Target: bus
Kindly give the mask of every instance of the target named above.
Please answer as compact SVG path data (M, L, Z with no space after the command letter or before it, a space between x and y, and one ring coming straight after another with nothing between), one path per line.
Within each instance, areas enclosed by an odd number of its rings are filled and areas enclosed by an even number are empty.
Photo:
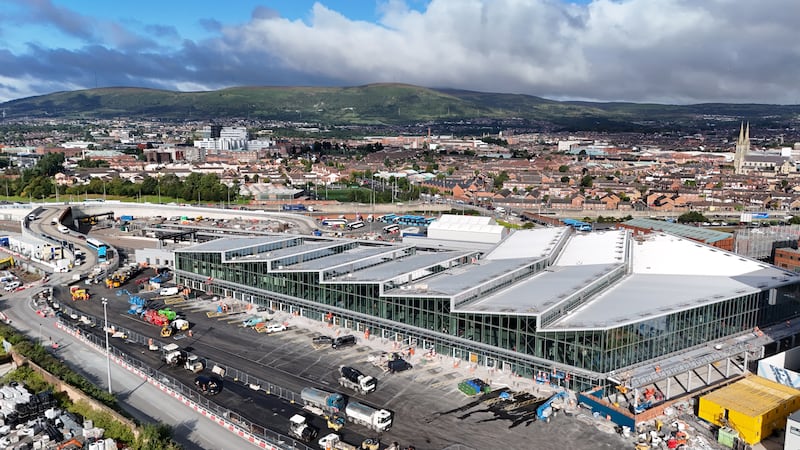
M583 231L590 232L594 230L591 224L579 220L571 219L562 219L562 222L566 225L573 227L577 231Z
M416 226L423 226L427 225L427 221L425 217L421 216L409 215L405 215L398 217L394 222L401 225Z
M93 238L87 238L86 241L88 247L97 252L98 262L106 262L108 245L100 241Z
M365 227L366 225L364 222L359 220L360 221L356 221L349 223L346 225L348 229L353 230Z
M387 234L398 233L399 233L400 227L400 226L396 224L392 224L384 227L383 228L383 232Z
M347 220L345 219L326 219L322 220L322 226L335 227L343 227L347 225Z
M397 217L395 214L388 214L379 218L378 220L385 223L394 223L394 222Z

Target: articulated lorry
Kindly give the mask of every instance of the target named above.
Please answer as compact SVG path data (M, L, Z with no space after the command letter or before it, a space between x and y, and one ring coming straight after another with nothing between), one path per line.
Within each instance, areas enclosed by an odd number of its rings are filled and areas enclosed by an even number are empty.
M327 418L331 423L331 417L340 417L345 416L348 421L361 425L378 432L384 432L391 428L393 421L393 413L384 409L378 409L355 401L347 402L341 394L308 387L301 390L301 398L305 408L315 414Z
M340 369L341 376L338 380L340 385L349 389L357 391L363 394L367 394L376 390L377 385L377 381L374 377L366 375L354 368L346 366L342 366Z

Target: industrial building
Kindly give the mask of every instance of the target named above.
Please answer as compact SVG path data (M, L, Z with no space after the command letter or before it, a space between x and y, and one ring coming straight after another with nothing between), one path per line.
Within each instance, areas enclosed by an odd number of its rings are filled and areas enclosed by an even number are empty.
M445 217L440 223L456 222L450 234L444 225L434 226L434 240L415 239L413 244L286 234L277 234L248 238L224 238L175 251L176 281L192 288L329 322L352 330L442 355L530 377L547 377L548 382L579 389L616 383L628 372L632 389L669 377L668 360L695 351L697 358L681 358L681 369L690 378L680 384L692 389L692 371L707 365L709 384L712 370L729 377L731 363L723 374L713 362L734 356L740 347L730 341L746 338L756 330L800 316L800 275L665 232L638 236L625 229L583 233L564 226L499 232L482 218L474 218L480 238L474 249L465 244L467 224ZM664 371L642 371L661 361ZM714 342L725 344L722 350L712 348ZM669 381L664 390L670 395Z
M750 376L699 398L698 417L716 425L734 430L742 440L751 445L755 444L786 426L788 417L794 412L800 410L800 393L797 389L756 376Z
M642 218L635 218L621 223L620 222L619 227L630 229L637 233L667 232L674 235L693 240L729 251L734 251L734 236L733 234L712 229L652 219Z

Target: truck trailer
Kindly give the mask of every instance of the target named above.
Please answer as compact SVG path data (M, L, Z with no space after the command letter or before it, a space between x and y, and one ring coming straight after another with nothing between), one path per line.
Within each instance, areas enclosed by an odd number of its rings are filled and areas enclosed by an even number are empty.
M308 387L301 390L301 398L305 408L314 413L321 416L333 415L338 413L344 409L345 404L345 400L342 394L330 392L315 388Z
M342 366L340 369L341 376L338 380L340 385L349 389L357 391L363 394L367 394L376 390L377 385L377 381L374 377L366 375L354 368L346 366Z
M391 428L393 421L393 415L390 411L383 409L377 409L359 402L351 401L345 406L345 414L348 421L361 425L378 432L384 432Z

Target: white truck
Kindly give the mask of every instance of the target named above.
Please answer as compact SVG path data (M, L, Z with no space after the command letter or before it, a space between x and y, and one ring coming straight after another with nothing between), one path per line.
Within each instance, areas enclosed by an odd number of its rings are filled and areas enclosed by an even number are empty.
M162 347L163 359L167 364L174 367L181 366L185 369L195 373L203 372L204 364L196 355L191 355L187 352L180 349L178 345L173 343Z
M393 413L384 409L377 409L367 405L354 401L350 401L345 408L345 414L348 421L364 426L377 432L385 432L391 428L393 421Z
M340 385L349 389L357 391L363 394L367 394L376 390L377 386L377 381L374 377L366 375L354 368L346 366L342 366L340 369L340 376L338 380Z
M343 441L339 435L335 433L330 433L319 440L318 444L322 449L343 450L357 450L360 449L356 446Z
M308 421L306 417L299 414L294 414L289 420L289 435L304 442L311 442L317 437L319 430L315 427L308 423Z
M179 291L178 287L172 286L174 287L169 287L161 288L159 292L159 296L168 296L177 295Z

